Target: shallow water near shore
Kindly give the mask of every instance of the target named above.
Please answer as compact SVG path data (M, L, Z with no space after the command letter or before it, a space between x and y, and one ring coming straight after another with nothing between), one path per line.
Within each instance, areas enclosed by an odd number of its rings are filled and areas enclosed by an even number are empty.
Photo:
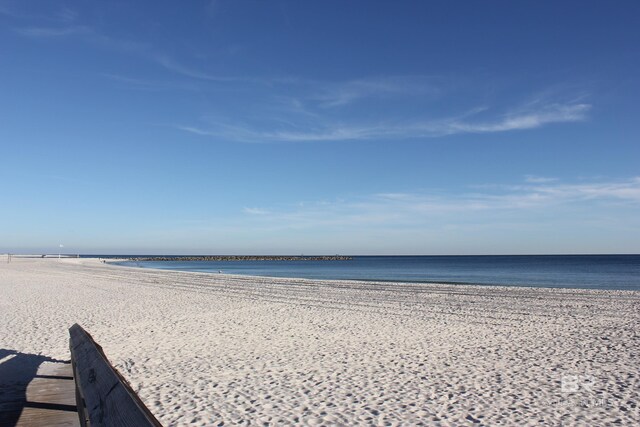
M120 265L172 270L235 274L259 276L337 280L365 280L434 283L453 283L486 285L617 290L640 290L640 255L521 255L505 256L356 256L346 261L141 261L119 262Z

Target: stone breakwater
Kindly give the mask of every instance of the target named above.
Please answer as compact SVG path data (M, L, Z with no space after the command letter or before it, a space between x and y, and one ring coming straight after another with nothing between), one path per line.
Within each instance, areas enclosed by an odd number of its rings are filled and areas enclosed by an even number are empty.
M353 259L349 256L334 255L332 256L255 256L226 255L222 256L166 256L144 257L133 257L128 259L131 261L213 261L344 261Z

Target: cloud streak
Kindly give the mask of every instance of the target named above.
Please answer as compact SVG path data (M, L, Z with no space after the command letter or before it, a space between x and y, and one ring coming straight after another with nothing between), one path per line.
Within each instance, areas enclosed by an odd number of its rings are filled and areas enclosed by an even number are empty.
M535 175L525 175L525 181L528 183L547 183L557 181L557 178L548 177L544 177Z
M537 129L549 125L585 121L592 107L580 97L569 100L553 99L553 91L546 91L538 98L524 105L507 107L464 106L465 102L453 102L458 106L453 110L442 107L451 103L453 81L438 76L402 75L377 76L333 82L319 81L295 77L243 76L219 74L210 70L221 68L219 64L214 67L212 62L203 62L183 61L161 52L149 44L116 38L88 26L76 24L77 15L73 10L64 9L58 13L59 25L17 28L15 32L26 37L40 39L59 39L76 36L91 44L123 53L132 54L144 59L197 87L200 97L224 91L226 95L211 98L210 108L219 112L199 112L200 116L209 117L199 122L173 124L176 129L200 136L212 137L218 140L256 143L267 142L314 142L425 139L455 135L499 133ZM164 87L161 82L149 82L115 73L103 72L102 76L127 84L133 89L146 90ZM171 88L193 88L173 84Z
M14 29L16 32L21 35L32 38L58 38L72 35L89 34L93 31L88 26L73 25L72 26L52 27L27 27Z
M454 122L449 124L448 131L452 133L480 133L501 132L515 130L521 130L537 128L547 124L573 122L585 120L588 112L592 106L588 104L552 104L543 106L539 110L522 113L511 113L504 116L503 118L493 122L475 123Z
M527 183L508 186L498 186L495 192L464 192L457 194L419 193L413 192L381 193L343 200L298 203L289 207L245 208L243 213L251 216L265 226L289 228L314 228L332 226L365 226L387 227L428 225L431 221L501 221L504 215L514 218L526 217L534 211L550 212L569 207L574 209L581 208L590 213L596 206L618 209L621 205L636 210L640 207L640 176L621 181L569 184L554 183L536 184Z
M310 97L310 99L317 101L321 107L341 107L367 98L385 98L399 96L426 97L424 96L435 97L442 91L437 78L425 76L389 76L373 78L361 79L338 83L328 84L308 83L312 86L318 86Z
M245 123L233 124L219 122L209 128L180 125L175 127L181 130L203 136L213 136L225 140L249 142L309 142L361 140L432 138L460 134L496 133L534 129L550 124L576 122L586 120L587 114L591 107L589 104L554 104L542 106L539 110L517 113L509 113L491 120L475 120L467 115L441 119L404 122L394 121L379 121L360 124L337 122L321 118L314 122L299 123L294 121L291 127L276 130L262 129Z
M267 215L271 212L265 209L252 207L246 207L244 208L243 209L243 213L251 215Z
M243 78L233 77L219 76L186 66L178 62L166 55L153 55L152 58L165 69L183 76L195 79L216 82L234 82L248 80Z

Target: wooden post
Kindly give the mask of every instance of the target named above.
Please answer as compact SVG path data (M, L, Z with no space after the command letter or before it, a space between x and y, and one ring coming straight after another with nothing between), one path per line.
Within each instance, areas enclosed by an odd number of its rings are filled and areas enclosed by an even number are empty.
M76 397L81 426L100 427L114 426L133 427L161 427L161 425L131 388L128 383L109 362L102 349L84 329L75 323L69 330L71 357L76 387Z

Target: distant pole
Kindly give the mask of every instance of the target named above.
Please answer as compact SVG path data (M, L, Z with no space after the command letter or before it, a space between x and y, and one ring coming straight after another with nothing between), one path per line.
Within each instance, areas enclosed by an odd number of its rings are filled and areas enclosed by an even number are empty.
M59 261L61 257L61 249L64 247L61 243L59 246L60 250L59 248Z

